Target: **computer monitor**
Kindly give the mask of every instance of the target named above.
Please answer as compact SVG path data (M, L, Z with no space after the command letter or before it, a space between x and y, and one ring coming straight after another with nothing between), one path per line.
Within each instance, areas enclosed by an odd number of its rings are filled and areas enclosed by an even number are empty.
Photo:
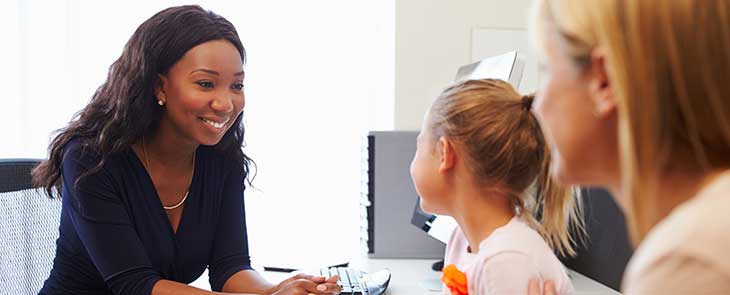
M446 216L434 215L424 211L420 207L420 199L417 199L416 205L411 220L411 224L420 228L430 236L443 243L446 244L457 225L457 223L451 216Z
M435 215L428 213L422 210L420 206L420 198L417 198L415 206L411 220L411 224L412 224L420 228L424 231L428 232L431 227L431 223L436 219Z

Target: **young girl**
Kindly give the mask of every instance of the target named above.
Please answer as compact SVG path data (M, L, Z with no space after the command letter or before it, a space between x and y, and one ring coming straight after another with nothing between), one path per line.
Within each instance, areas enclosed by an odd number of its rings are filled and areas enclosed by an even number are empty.
M549 153L537 120L530 111L533 96L521 97L508 83L498 80L471 80L449 87L436 99L426 117L417 142L417 151L411 166L412 177L424 210L437 214L453 216L459 224L447 245L444 272L445 294L527 294L528 279L554 280L559 294L573 294L573 287L564 267L554 254L553 249L564 255L574 254L568 227L582 228L578 217L578 209L571 190L557 186L549 175ZM541 214L541 224L536 221L536 214Z

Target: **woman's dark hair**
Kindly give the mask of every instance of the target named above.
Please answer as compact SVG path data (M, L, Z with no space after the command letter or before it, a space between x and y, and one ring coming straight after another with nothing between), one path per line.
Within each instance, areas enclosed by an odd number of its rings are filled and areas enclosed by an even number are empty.
M237 48L244 63L246 59L245 50L233 25L224 18L199 6L178 6L162 10L140 25L126 44L120 57L110 66L107 79L95 92L89 104L74 116L68 126L59 130L49 147L49 159L42 162L32 172L35 185L42 186L51 197L53 188L60 190L61 184L61 172L64 149L71 140L78 138L84 151L88 149L101 156L96 166L79 177L79 179L99 171L110 154L126 150L139 139L156 131L162 115L162 109L157 105L154 90L159 81L159 74L166 74L173 65L182 58L187 51L200 44L214 40L227 40ZM250 165L255 165L251 159L242 152L244 133L241 114L219 142L213 147L218 152L240 164L250 185Z

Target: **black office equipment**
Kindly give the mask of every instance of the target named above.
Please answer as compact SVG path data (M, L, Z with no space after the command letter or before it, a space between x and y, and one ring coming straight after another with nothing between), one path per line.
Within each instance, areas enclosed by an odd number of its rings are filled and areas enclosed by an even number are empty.
M582 198L585 226L588 236L586 243L578 246L576 257L564 257L560 260L568 267L615 290L619 290L625 268L633 252L629 240L624 215L608 191L596 188L582 189Z
M411 224L427 232L430 230L430 225L436 218L436 216L422 210L420 206L420 199L417 197L411 219Z

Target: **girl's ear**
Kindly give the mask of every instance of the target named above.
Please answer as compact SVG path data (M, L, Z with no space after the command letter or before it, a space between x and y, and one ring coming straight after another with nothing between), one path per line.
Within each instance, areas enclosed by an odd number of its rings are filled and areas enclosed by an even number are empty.
M454 147L451 141L445 137L441 136L439 140L437 147L439 155L440 164L439 165L439 173L444 174L448 173L452 171L454 167L457 155L456 155Z

